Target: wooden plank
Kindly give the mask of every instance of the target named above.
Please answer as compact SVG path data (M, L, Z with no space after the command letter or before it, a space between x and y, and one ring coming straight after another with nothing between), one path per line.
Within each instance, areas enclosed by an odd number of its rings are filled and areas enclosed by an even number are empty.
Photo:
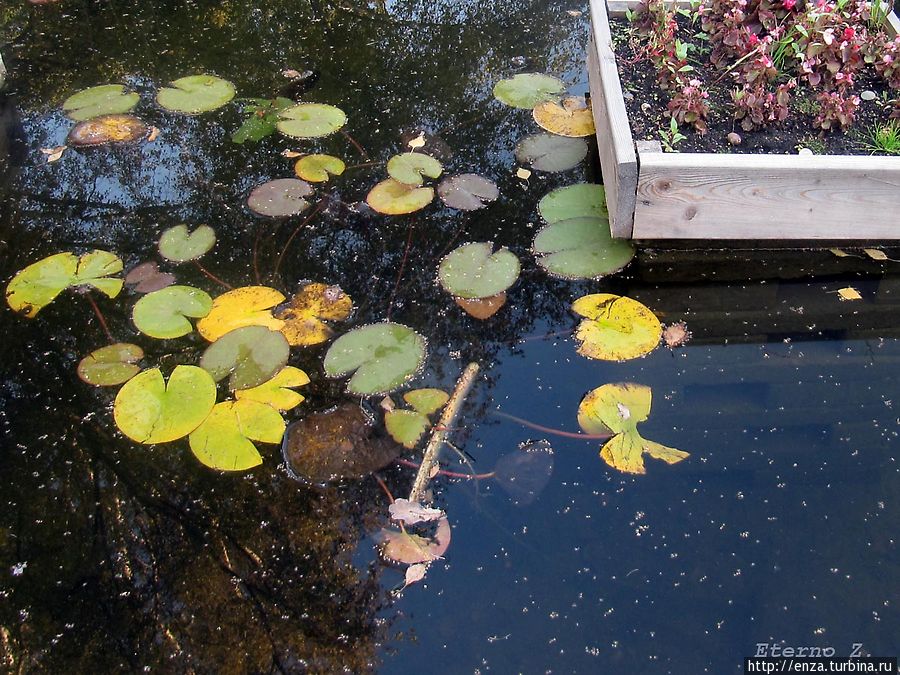
M609 213L611 231L614 237L631 238L637 182L637 160L615 59L604 0L591 0L592 34L588 52L588 66L593 113L598 140L599 154Z
M900 160L891 157L839 156L735 155L698 153L641 153L633 238L640 240L669 239L728 239L741 240L798 239L839 241L859 239L900 240Z

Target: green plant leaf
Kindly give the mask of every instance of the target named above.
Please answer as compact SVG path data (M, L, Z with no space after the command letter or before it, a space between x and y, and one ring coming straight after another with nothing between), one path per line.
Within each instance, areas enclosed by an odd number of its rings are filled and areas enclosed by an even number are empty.
M413 407L416 411L425 415L430 415L439 410L446 404L449 399L449 395L443 390L432 388L425 388L407 391L402 397L406 403Z
M116 386L128 381L142 369L135 363L144 357L144 352L139 346L128 343L116 343L95 350L81 360L77 368L78 377L86 383L96 386Z
M189 232L187 225L182 224L167 229L163 232L158 245L160 254L167 259L174 262L183 262L198 259L214 247L216 235L212 227L205 225L198 226L193 232Z
M443 288L455 296L468 299L485 298L499 294L509 288L519 276L520 264L516 256L504 247L495 252L492 242L466 244L456 249L445 257L439 265L438 278Z
M262 459L252 441L268 443L280 443L285 430L285 424L281 415L271 406L253 400L239 400L218 403L199 427L190 434L189 441L190 448L199 461L208 467L224 471L244 471L262 463Z
M387 172L392 178L405 185L416 186L423 185L423 177L438 178L441 174L443 169L439 161L428 155L416 152L407 152L391 157L387 162Z
M220 108L230 101L235 95L235 87L231 82L215 76L206 74L199 74L178 79L172 82L172 86L160 89L156 98L159 105L165 109L173 112L193 115L211 111Z
M281 218L299 214L308 208L309 202L305 199L314 193L312 186L302 180L289 178L271 180L258 186L251 191L247 203L249 208L257 214L274 218Z
M429 427L430 423L427 416L419 412L407 410L393 410L385 413L385 427L390 436L396 441L408 449L413 449L419 440Z
M400 386L414 375L424 361L426 353L425 339L409 327L399 324L386 322L357 328L343 335L332 344L324 358L324 370L328 377L341 377L355 371L348 384L348 391L360 395L369 395L388 392Z
M515 155L520 163L529 165L536 170L550 172L561 172L574 168L586 157L588 150L587 143L581 138L569 138L547 133L540 133L523 138L516 146Z
M248 114L241 126L232 134L231 138L234 143L241 144L247 141L258 141L274 133L277 127L278 114L283 110L295 104L293 100L282 97L278 97L274 99L248 99L252 102L244 106L243 111Z
M581 343L576 351L589 358L613 361L622 361L640 357L652 352L658 345L662 334L662 326L650 309L633 299L611 294L592 294L580 298L573 303L572 310L585 318L576 329L575 336Z
M463 174L446 178L438 185L437 191L442 201L449 207L466 211L477 210L485 207L488 203L496 200L499 195L499 191L495 183L488 179L476 174Z
M535 237L533 247L539 265L552 274L567 279L595 279L619 271L633 259L635 253L632 244L626 240L619 240L611 238L608 219L593 217L581 217L555 222L542 229Z
M173 285L145 295L136 302L132 312L132 318L138 330L147 335L159 339L172 339L186 335L194 329L187 317L196 318L205 317L211 310L213 301L205 291L192 287L180 285Z
M113 410L115 422L122 433L136 442L146 444L169 442L188 435L206 419L215 404L216 394L215 383L207 372L195 366L179 365L174 370L166 384L159 368L145 370L126 382L116 396Z
M600 185L582 183L556 189L543 197L540 201L538 206L540 214L546 222L551 223L574 218L587 217L608 218L604 188Z
M430 204L434 197L434 189L430 187L415 187L406 185L390 178L379 183L371 189L366 198L367 204L376 212L386 215L402 215L418 211Z
M266 404L280 411L287 411L299 405L306 398L291 389L309 384L310 380L308 376L304 371L292 366L285 366L274 376L259 386L247 389L237 390L234 393L236 400L251 400Z
M302 179L311 182L327 182L331 176L338 176L342 174L346 167L344 162L340 159L331 155L323 154L310 154L299 158L295 164L294 169L297 176Z
M301 139L314 138L326 136L337 131L343 127L347 120L346 114L339 108L327 104L301 103L280 111L277 127L280 132L288 136Z
M211 344L201 357L200 366L210 373L216 382L229 376L229 390L254 388L264 383L284 367L288 359L290 348L285 338L280 332L271 330L263 326L254 325L240 328L230 331Z
M125 86L114 84L90 87L77 92L65 100L62 106L68 117L76 121L83 121L103 115L125 113L131 111L139 101L139 94L135 92L125 93Z
M502 80L495 85L493 89L494 97L505 104L516 108L531 109L541 102L550 100L555 101L566 90L566 85L559 79L548 75L535 73L520 73L511 78Z

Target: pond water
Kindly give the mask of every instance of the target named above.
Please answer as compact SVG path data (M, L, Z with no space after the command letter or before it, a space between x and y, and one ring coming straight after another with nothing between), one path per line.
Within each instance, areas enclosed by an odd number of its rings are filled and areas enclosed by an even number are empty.
M30 321L4 307L0 314L0 428L3 440L0 493L0 658L9 672L175 672L736 673L759 642L830 646L843 655L862 642L864 653L895 656L900 648L898 410L900 406L900 287L894 263L835 257L828 252L737 255L644 250L625 273L594 283L548 279L530 255L539 199L555 187L598 179L593 166L519 180L512 148L535 128L528 112L500 105L490 94L495 81L524 70L557 74L578 94L586 93L587 6L544 0L361 3L356 0L95 2L67 0L45 7L9 0L0 11L10 83L2 108L6 159L0 216L0 279L51 253L102 248L119 253L128 268L153 257L161 230L179 223L214 225L219 241L202 267L234 287L262 281L290 294L303 279L339 284L358 304L349 327L391 318L427 336L430 356L414 385L451 388L467 362L483 368L452 437L480 473L527 441L550 441L554 473L535 500L516 500L491 481L436 480L431 488L452 523L452 544L422 582L399 593L403 571L379 561L373 535L387 524L387 497L373 477L316 488L290 479L275 445L260 445L264 464L246 473L224 474L201 467L183 442L141 447L116 432L110 411L115 390L90 388L76 378L76 363L107 340L84 296L67 293ZM300 144L279 135L237 146L229 137L242 121L234 105L197 118L168 114L151 104L154 90L187 73L210 72L233 81L242 96L274 96L285 84L286 68L317 73L303 99L340 106L349 115L348 134ZM384 174L383 163L421 130L436 136L447 173L475 172L495 180L502 196L486 209L465 214L436 204L411 216L385 217L355 206ZM692 455L672 467L650 459L646 476L620 474L597 457L600 443L542 432L495 413L577 433L576 410L584 393L606 383L628 381L652 387L654 405L641 433ZM688 345L617 364L577 355L571 301L595 291L625 294L647 304L666 324L684 319L694 334ZM153 143L66 154L51 164L39 150L63 144L70 125L59 104L79 88L123 82L143 94L137 113L161 132ZM484 323L466 316L434 282L443 254L465 241L496 241L519 255L524 269L504 309ZM299 229L301 218L278 224L253 217L244 206L248 190L265 180L293 175L283 149L327 151L360 166L334 182L327 208ZM323 346L295 351L291 362L311 374L304 401L289 420L348 401L343 382L323 376ZM121 340L139 340L129 316L136 295L101 302L110 330ZM195 362L202 340L142 345L165 368ZM407 494L415 470L398 465L380 472L393 494ZM222 292L198 267L178 267L178 282ZM842 303L836 291L852 284L863 298ZM466 470L446 451L449 468Z

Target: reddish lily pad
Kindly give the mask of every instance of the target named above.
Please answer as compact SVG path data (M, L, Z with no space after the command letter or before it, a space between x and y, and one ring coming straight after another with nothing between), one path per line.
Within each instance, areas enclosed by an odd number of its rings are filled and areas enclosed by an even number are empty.
M466 211L484 208L488 203L496 200L499 195L499 190L494 182L476 174L463 174L447 178L438 185L437 191L442 201L449 207Z
M288 217L299 214L309 207L309 202L305 199L313 194L314 190L305 180L286 178L273 180L262 184L253 189L248 198L248 207L254 212L260 215L276 218Z

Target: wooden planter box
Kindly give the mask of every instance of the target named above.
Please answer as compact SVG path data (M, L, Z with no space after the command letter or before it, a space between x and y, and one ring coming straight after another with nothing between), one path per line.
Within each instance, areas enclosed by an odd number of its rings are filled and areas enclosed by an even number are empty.
M664 153L656 142L633 142L610 34L609 16L624 16L626 9L636 9L638 0L591 0L592 32L588 53L590 88L612 235L642 241L667 240L751 240L760 245L777 241L856 242L900 240L900 157L824 155L820 156L683 153ZM891 11L889 31L900 33L900 22Z

